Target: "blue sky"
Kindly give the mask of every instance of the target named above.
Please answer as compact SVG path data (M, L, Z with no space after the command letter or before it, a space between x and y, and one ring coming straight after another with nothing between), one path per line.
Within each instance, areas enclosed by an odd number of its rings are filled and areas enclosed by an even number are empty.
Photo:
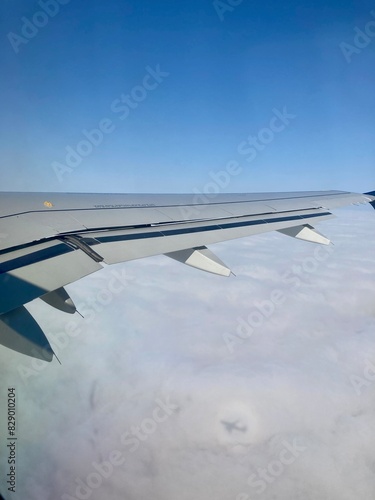
M178 3L174 1L70 1L50 7L55 15L40 14L44 2L3 1L1 6L0 93L0 185L2 190L136 192L179 192L204 191L213 174L226 169L229 162L236 162L238 174L229 176L221 189L227 192L324 189L372 190L375 186L374 106L375 32L359 48L354 45L355 28L364 30L370 21L375 21L374 6L370 1L258 2L226 0L215 2L203 0ZM98 128L104 119L106 132L92 135L97 142L86 156L67 164L67 154L88 138L84 134ZM278 119L276 132L268 132L276 111L293 117L283 123ZM240 154L251 146L245 144L249 137L258 138L256 153ZM22 33L26 22L46 24L38 28L29 27L29 40ZM356 52L345 58L341 43L352 44ZM160 75L147 80L150 89L140 88L149 72ZM131 98L126 114L122 96Z

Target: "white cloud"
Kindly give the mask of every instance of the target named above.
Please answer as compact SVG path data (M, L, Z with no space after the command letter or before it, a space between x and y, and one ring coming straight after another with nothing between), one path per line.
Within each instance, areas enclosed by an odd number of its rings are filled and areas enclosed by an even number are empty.
M55 361L25 381L19 375L19 365L30 366L30 359L4 349L0 351L2 388L0 395L2 409L8 384L17 386L19 431L16 499L57 500L65 493L75 497L76 479L87 481L96 470L100 486L88 493L90 499L169 500L230 500L261 499L348 500L374 498L375 437L373 432L375 383L365 363L375 363L374 325L375 300L374 213L370 210L342 210L339 218L319 226L335 243L334 251L311 273L307 264L314 256L315 246L272 233L218 245L213 248L238 276L225 279L198 272L162 256L121 265L132 280L88 321L74 317L80 332L59 351L62 367ZM222 338L225 333L235 334L239 317L246 318L258 303L267 300L274 289L281 289L286 301L247 338L240 339L231 353ZM78 306L85 303L107 285L110 268L68 287ZM37 301L29 306L50 336L62 331L69 318ZM124 457L123 465L113 465L108 478L102 477L93 464L107 462L115 449ZM150 430L135 450L121 438L135 426ZM155 400L168 401L177 407L163 422L154 421ZM296 441L303 450L291 461L283 450ZM297 285L285 282L285 275L296 277L294 265L302 268Z

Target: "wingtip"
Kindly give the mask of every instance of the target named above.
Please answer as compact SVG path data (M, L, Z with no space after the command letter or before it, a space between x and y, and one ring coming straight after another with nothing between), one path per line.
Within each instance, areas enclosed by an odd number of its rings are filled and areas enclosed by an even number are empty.
M363 194L370 196L374 198L374 200L369 202L375 210L375 191L370 191L372 192L367 192Z

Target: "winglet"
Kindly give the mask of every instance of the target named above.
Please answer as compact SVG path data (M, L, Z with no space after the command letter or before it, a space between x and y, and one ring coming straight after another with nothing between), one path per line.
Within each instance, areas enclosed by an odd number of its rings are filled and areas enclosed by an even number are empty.
M375 198L375 192L375 191L371 191L373 192L367 192L363 194L368 195L374 198ZM370 201L370 203L375 210L375 199L372 201Z

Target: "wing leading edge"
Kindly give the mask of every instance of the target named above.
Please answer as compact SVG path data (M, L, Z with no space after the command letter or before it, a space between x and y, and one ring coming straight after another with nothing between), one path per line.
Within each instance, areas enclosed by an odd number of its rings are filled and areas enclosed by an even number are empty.
M331 209L353 204L370 203L375 209L375 192L361 194L337 191L318 192L216 195L211 197L200 195L149 195L33 193L0 193L0 343L21 353L51 361L53 357L53 351L40 327L23 306L29 302L40 297L48 304L68 313L75 313L75 306L63 287L102 268L101 263L112 264L162 254L198 269L228 277L232 271L205 245L275 230L292 237L320 244L330 244L329 240L315 230L312 224L332 218Z

